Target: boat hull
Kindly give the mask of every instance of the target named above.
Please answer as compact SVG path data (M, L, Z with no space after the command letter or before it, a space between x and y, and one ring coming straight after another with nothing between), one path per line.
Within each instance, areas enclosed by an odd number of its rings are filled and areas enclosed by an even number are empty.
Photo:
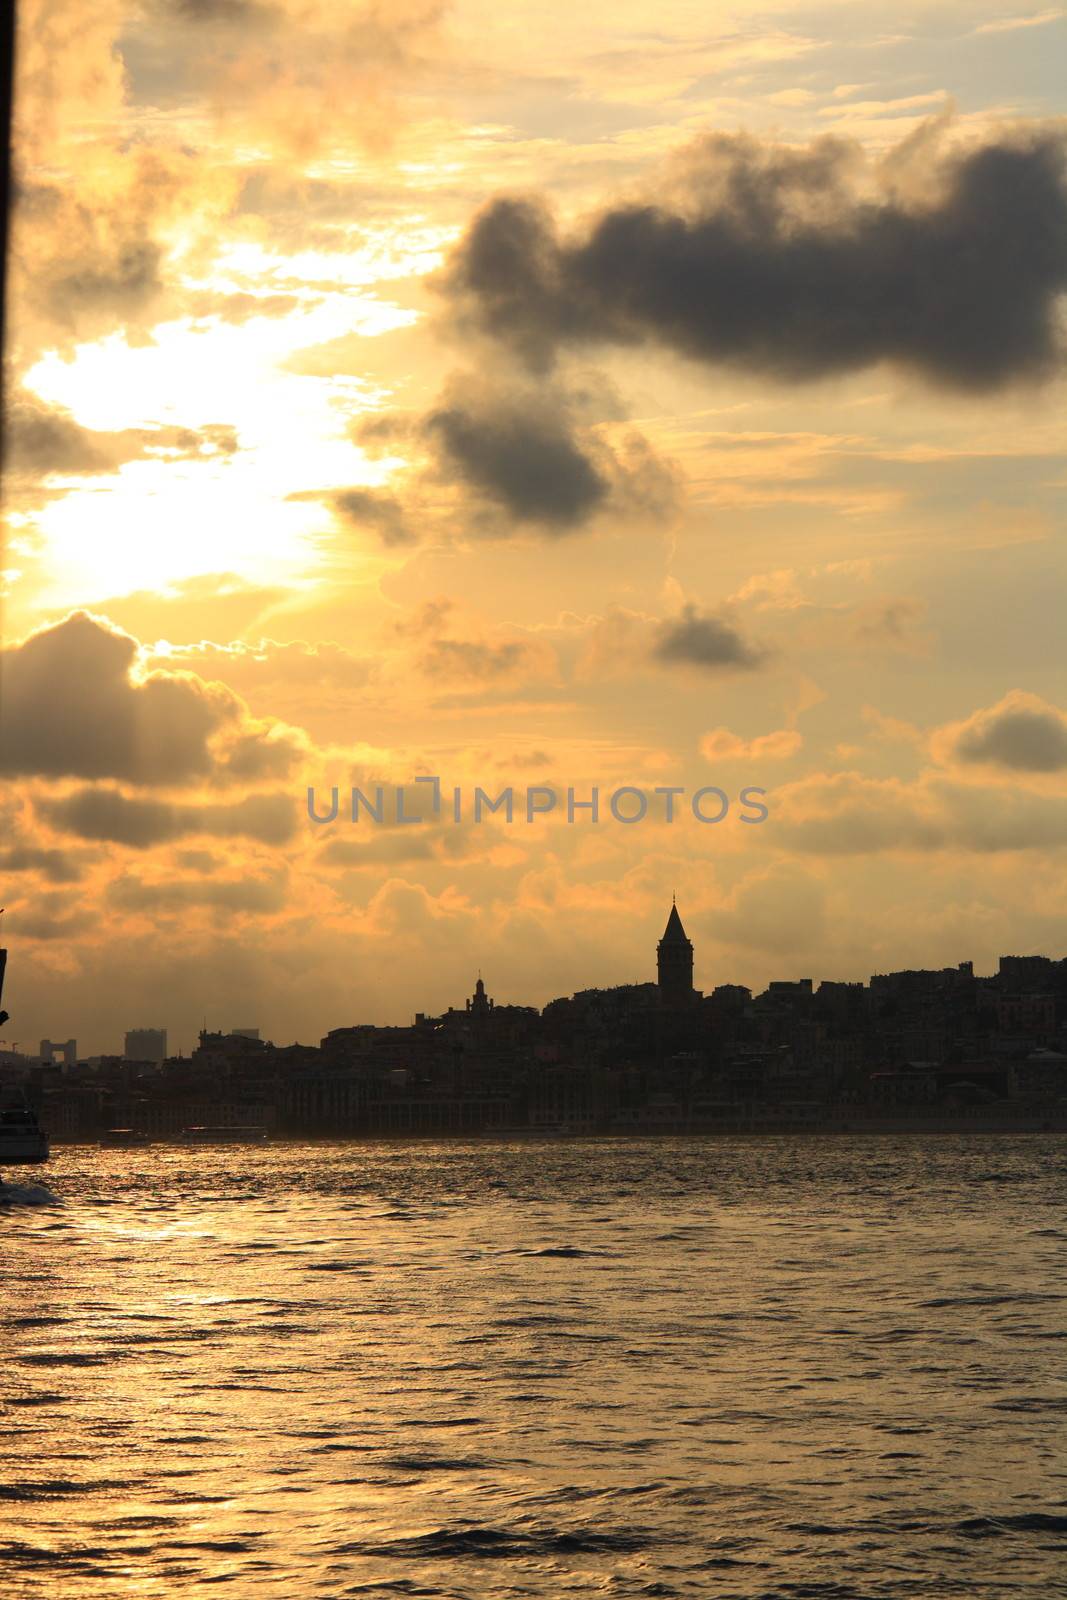
M7 1166L18 1164L39 1164L49 1160L49 1147L47 1137L42 1133L30 1134L0 1138L0 1172Z

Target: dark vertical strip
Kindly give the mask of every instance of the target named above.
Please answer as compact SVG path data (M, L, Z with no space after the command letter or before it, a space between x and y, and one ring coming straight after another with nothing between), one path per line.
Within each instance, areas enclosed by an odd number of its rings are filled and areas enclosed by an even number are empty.
M15 37L16 33L14 0L0 1L0 116L3 126L3 158L0 164L0 500L2 500L2 466L4 451L4 431L6 424L7 352L8 319L7 315L8 255L11 234L10 213L13 184L13 111ZM0 570L2 570L5 547L2 524L0 524ZM0 587L0 638L3 632L2 591Z
M0 3L0 51L2 58L0 69L0 117L3 123L4 147L2 167L0 171L0 352L6 359L7 307L7 268L10 233L9 217L13 184L13 108L15 39L16 33L14 0L7 4ZM0 377L0 402L3 398L5 371Z

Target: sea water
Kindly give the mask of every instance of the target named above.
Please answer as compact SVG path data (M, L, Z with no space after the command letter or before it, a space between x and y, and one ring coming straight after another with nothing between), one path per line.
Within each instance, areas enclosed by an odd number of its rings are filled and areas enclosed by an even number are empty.
M0 1437L0 1594L19 1597L324 1596L436 1597L689 1596L852 1599L1067 1595L1067 1139L1046 1136L816 1137L268 1145L246 1148L58 1149L47 1168L25 1169L0 1208L3 1433Z

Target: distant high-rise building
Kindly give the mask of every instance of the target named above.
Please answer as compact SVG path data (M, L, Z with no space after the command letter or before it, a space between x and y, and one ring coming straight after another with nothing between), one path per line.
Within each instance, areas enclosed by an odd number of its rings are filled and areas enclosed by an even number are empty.
M70 1039L62 1043L55 1042L48 1039L41 1039L40 1044L40 1051L39 1058L41 1063L51 1065L56 1063L57 1057L61 1058L64 1067L77 1066L77 1047L75 1039Z
M260 1037L260 1032L259 1028L235 1028L230 1030L230 1037L241 1037L259 1041Z
M142 1028L127 1031L125 1035L124 1058L128 1061L162 1063L167 1057L167 1029Z
M672 901L672 908L664 933L657 946L657 963L658 983L661 999L668 1003L686 1002L694 997L693 978L694 947L686 935L676 905Z

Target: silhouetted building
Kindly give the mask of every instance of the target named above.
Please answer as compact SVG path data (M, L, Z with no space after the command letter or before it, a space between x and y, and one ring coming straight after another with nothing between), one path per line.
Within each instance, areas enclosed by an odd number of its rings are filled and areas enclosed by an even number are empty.
M167 1057L167 1034L165 1029L142 1028L127 1031L125 1035L124 1056L125 1060L161 1064Z
M53 1065L59 1057L65 1067L77 1066L77 1047L75 1039L70 1039L62 1043L55 1042L48 1039L41 1039L39 1059L42 1064Z
M1033 988L1045 987L1056 964L1048 957L1040 955L1021 956L1003 955L999 959L999 967L998 974L1001 982L1021 991Z
M494 1001L486 995L484 983L479 974L476 982L474 995L466 1001L466 1010L473 1018L484 1018L493 1010Z
M798 1128L924 1126L937 1119L959 1127L987 1125L993 1112L1011 1127L1067 1127L1067 960L1004 956L997 976L976 978L970 961L936 971L908 970L873 976L870 983L779 979L757 994L738 984L720 985L705 999L693 987L694 950L673 903L657 952L657 982L581 990L537 1008L493 1002L479 976L471 998L435 1017L419 1011L412 1026L360 1024L332 1030L317 1046L276 1047L251 1029L202 1034L192 1055L148 1067L163 1030L133 1030L127 1037L127 1058L93 1057L70 1071L77 1045L44 1040L40 1063L0 1050L0 1080L20 1081L58 1139L96 1138L107 1127L134 1126L156 1138L178 1137L184 1127L263 1124L300 1137L467 1136L523 1130L581 1133L680 1133L688 1130L779 1131Z
M657 974L661 1001L669 1004L684 1004L694 998L693 979L693 947L686 935L674 901L663 936L657 945Z

